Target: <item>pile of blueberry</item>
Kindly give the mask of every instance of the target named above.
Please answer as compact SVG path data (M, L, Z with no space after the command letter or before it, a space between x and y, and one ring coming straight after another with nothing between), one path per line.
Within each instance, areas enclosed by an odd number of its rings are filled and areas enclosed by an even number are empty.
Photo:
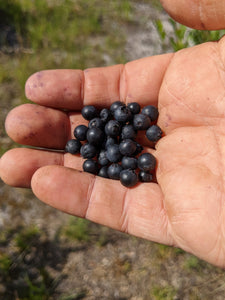
M158 115L158 109L151 105L146 106L141 110L140 105L135 102L130 103L126 105L120 101L116 101L111 105L109 109L103 108L100 112L93 105L84 106L81 112L84 119L89 121L88 126L82 125L78 125L74 130L74 139L69 140L65 147L65 151L74 154L80 154L85 160L83 164L83 170L90 173L103 177L113 179L120 180L124 186L129 187L136 185L138 181L145 182L151 182L153 177L151 173L155 170L156 164L156 159L151 153L142 153L143 147L135 140L138 130L146 131L146 137L153 142L157 142L162 136L162 132L159 126L155 125Z

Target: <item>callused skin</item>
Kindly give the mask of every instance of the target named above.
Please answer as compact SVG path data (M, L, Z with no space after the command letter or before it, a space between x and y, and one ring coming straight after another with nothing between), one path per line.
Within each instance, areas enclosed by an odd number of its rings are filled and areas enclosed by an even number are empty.
M42 71L41 76L33 75L27 82L27 96L39 105L48 106L47 116L42 113L42 122L48 125L50 113L53 120L60 118L60 123L53 123L51 130L60 133L62 141L70 135L69 126L62 129L62 122L70 122L72 131L75 124L80 123L80 111L83 105L99 103L102 107L107 107L117 99L128 102L140 99L141 107L148 104L157 105L159 109L159 117L158 124L166 134L156 145L156 150L150 150L144 137L139 137L147 150L153 152L157 159L157 182L143 183L130 190L122 186L119 182L80 172L82 162L75 157L64 156L60 153L45 153L45 160L41 150L15 149L3 155L0 164L0 175L5 182L15 186L31 186L37 197L43 201L61 210L146 239L179 247L213 264L224 267L225 257L225 194L224 190L225 158L225 103L224 99L225 89L225 74L224 70L225 56L225 40L221 39L219 43L208 43L172 54L152 57L131 62L124 66L120 65L106 68L92 69L86 71L62 70ZM6 128L9 135L19 143L25 141L21 127L28 118L31 111L35 112L37 107L30 104L12 110L6 121ZM37 144L45 147L45 134L50 134L42 130L41 135L30 136L29 145ZM74 99L73 103L70 96L65 95L63 105L60 101L65 85L69 85ZM66 119L58 109L63 106L71 110ZM38 93L33 86L41 80L50 84L42 86L38 84ZM52 138L51 147L58 147L62 143ZM38 134L38 124L30 123ZM61 81L64 76L71 79ZM17 159L24 156L24 161ZM85 75L84 87L82 79ZM85 94L85 102L81 96ZM30 129L28 125L26 135Z

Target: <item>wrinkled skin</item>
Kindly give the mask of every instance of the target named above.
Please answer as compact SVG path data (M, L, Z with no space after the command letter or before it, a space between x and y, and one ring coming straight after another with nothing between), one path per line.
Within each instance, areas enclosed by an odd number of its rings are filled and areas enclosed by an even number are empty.
M225 154L225 38L218 42L208 43L171 54L151 57L131 62L124 66L120 65L104 68L94 68L83 71L77 70L56 70L39 72L31 76L26 83L26 96L37 104L26 104L12 110L6 120L6 130L10 137L19 143L37 147L56 149L62 149L72 133L75 126L81 123L85 124L79 112L84 105L91 104L104 107L119 99L126 102L138 101L142 106L149 104L157 105L159 109L159 117L158 124L166 134L156 145L156 150L151 149L149 144L143 136L138 138L146 145L146 150L151 152L157 157L156 183L139 183L135 188L127 189L117 181L101 178L81 171L82 161L81 157L60 152L29 149L13 149L4 154L0 162L0 176L8 184L13 186L30 187L39 199L56 208L71 214L86 218L93 221L146 239L179 247L219 267L225 267L225 194L224 190Z

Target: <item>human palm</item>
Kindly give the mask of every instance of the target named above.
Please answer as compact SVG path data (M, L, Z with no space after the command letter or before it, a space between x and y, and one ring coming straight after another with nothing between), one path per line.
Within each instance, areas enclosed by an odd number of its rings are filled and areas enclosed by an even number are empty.
M71 138L74 127L82 121L80 111L83 105L91 104L104 107L119 99L126 102L138 101L142 106L149 104L158 105L159 111L158 123L166 135L156 145L156 150L148 148L149 144L144 137L140 137L147 150L153 152L157 159L156 182L139 184L131 189L126 188L116 181L103 178L82 172L82 159L78 156L56 151L23 148L10 150L0 160L0 177L7 183L14 186L31 187L39 199L61 210L146 239L179 247L219 266L224 266L225 257L224 178L225 135L223 130L225 126L225 73L224 62L225 38L217 43L208 43L171 54L151 57L131 62L124 66L120 65L104 68L95 68L84 71L74 70L65 70L43 71L35 74L27 81L26 88L27 97L39 105L27 104L17 107L9 113L6 122L6 129L10 137L19 143L36 147L63 149L67 140Z

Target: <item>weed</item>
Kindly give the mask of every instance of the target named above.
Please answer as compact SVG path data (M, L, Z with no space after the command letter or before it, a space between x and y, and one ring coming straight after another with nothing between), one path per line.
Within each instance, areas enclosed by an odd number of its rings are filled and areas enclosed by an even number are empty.
M157 253L157 257L162 259L165 258L171 257L175 257L177 256L185 253L182 249L178 248L176 248L169 246L161 244L156 244Z
M193 271L192 270L200 271L200 270L202 266L202 264L201 260L200 260L196 257L191 255L191 256L188 257L184 263L184 268L187 270Z
M169 22L172 28L172 33L168 34L166 29L161 20L156 20L154 23L162 43L163 48L166 49L168 48L168 41L169 39L169 44L171 48L175 51L177 51L187 47L192 46L206 42L218 40L220 38L225 34L225 30L209 31L203 31L199 30L191 29L183 25L176 22L172 19L170 17Z
M24 251L26 249L28 250L31 246L34 241L40 236L40 230L36 226L32 225L27 228L25 228L18 232L15 237L15 242L20 251Z
M28 287L26 293L27 295L24 300L41 300L39 299L45 300L49 299L48 290L46 287L44 280L42 279L40 283L38 284L34 284L28 276L25 279L25 281Z
M4 145L0 145L0 157L8 150Z
M9 255L4 253L2 254L0 254L0 273L2 273L2 275L7 276L9 272L11 264L12 264L12 261Z
M176 294L176 289L172 286L166 285L168 286L162 286L156 285L155 287L154 285L150 293L154 300L170 300L174 299L174 298Z
M90 239L89 226L89 221L88 221L84 219L74 217L70 217L69 220L68 224L64 226L64 227L62 230L62 234L66 236L68 239L82 241L87 241Z

